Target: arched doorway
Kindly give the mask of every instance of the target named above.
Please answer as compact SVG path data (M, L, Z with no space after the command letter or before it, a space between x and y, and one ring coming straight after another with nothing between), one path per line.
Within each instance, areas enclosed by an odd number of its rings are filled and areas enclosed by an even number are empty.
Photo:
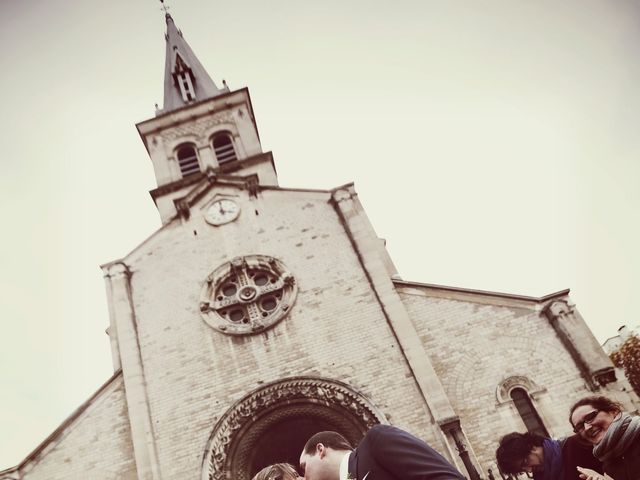
M367 430L376 424L383 423L383 417L366 398L344 383L331 380L309 377L295 377L268 384L247 395L228 410L213 429L205 454L202 480L249 480L258 470L271 463L287 461L296 465L301 451L307 439L316 432L324 430L334 430L339 432L355 445Z

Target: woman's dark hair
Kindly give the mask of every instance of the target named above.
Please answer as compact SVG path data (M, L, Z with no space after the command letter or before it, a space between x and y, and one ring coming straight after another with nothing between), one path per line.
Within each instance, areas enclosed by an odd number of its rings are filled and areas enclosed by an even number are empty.
M573 425L571 418L575 410L579 407L589 405L598 410L613 413L623 412L623 408L622 404L616 401L610 399L604 396L590 396L581 399L572 406L569 413L569 422Z
M507 474L517 474L522 472L522 463L535 446L542 446L544 437L534 433L521 433L513 432L503 436L500 440L499 445L496 451L496 458L498 466L501 472Z

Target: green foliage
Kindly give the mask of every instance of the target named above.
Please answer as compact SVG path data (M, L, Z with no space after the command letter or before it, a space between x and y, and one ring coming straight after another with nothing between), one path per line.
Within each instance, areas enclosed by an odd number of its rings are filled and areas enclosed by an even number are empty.
M635 392L640 395L640 337L633 335L627 340L626 340L618 351L611 354L610 357L615 366L624 370L626 376Z

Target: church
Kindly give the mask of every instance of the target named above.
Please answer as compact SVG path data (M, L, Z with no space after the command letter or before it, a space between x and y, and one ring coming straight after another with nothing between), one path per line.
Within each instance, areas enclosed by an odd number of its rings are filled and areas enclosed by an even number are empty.
M0 471L0 480L117 479L249 480L263 466L284 460L296 464L304 442L316 431L337 430L355 444L373 424L391 424L404 428L429 443L470 479L500 478L493 455L501 434L526 430L559 438L571 433L566 413L577 398L596 393L619 400L629 412L640 406L627 381L616 370L565 291L534 297L435 285L400 279L383 241L376 235L352 183L323 190L280 187L273 153L263 151L249 91L215 83L167 13L164 102L152 118L136 125L153 165L157 187L150 192L163 226L124 256L102 266L111 321L108 330L114 375L17 466Z

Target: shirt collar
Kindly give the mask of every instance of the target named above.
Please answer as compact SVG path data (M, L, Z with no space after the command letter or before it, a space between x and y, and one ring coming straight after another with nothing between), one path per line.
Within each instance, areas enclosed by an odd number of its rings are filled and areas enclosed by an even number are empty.
M340 480L347 480L349 472L348 469L349 459L351 452L347 452L342 459L340 465L339 476Z

